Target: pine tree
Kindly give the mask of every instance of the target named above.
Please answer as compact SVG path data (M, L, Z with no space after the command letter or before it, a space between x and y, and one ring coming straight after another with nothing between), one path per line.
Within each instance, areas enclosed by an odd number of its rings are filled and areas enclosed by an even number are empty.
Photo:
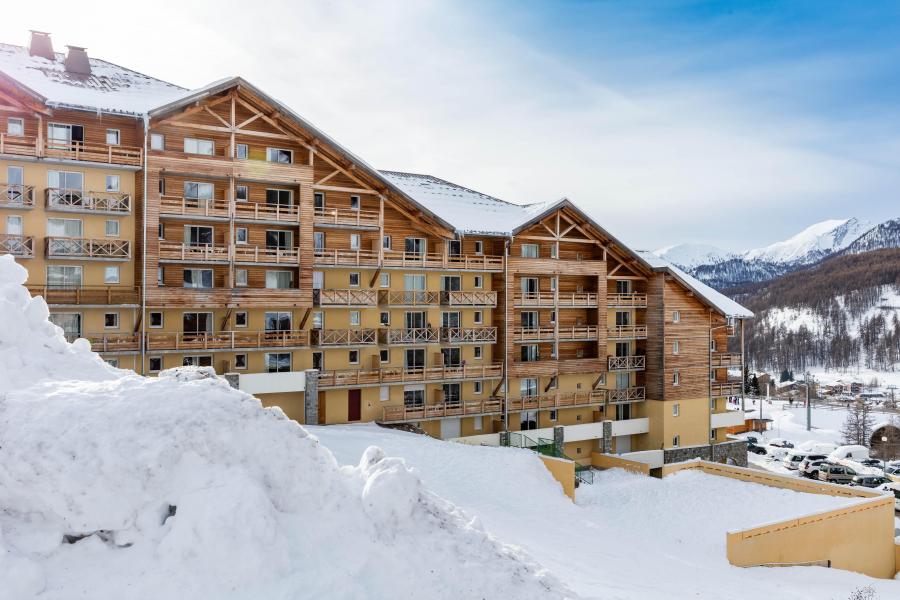
M841 430L842 435L846 444L861 445L868 446L874 424L874 419L871 414L871 410L867 402L861 399L859 399L850 404L847 416Z
M755 396L759 396L760 392L760 385L756 374L753 374L750 381L750 388L749 393Z
M780 382L785 382L790 380L790 375L787 369L783 369L780 375Z
M745 365L743 371L743 385L744 393L751 393L751 383L750 378L749 369L747 365Z

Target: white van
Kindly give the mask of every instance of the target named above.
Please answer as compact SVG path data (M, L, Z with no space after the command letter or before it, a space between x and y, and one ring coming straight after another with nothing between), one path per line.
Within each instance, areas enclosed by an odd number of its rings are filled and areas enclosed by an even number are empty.
M844 446L840 446L829 454L829 460L834 461L849 460L858 462L869 458L869 451L865 446L857 445L846 445Z
M798 470L800 463L811 453L800 450L791 450L786 454L782 460L784 466L789 469L794 470Z

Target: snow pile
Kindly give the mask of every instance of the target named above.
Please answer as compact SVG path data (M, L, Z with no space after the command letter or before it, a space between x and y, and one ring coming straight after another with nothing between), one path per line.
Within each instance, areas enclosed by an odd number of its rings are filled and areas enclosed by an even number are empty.
M207 369L176 369L152 379L108 367L83 347L66 345L57 329L47 323L44 302L30 299L21 287L24 271L7 256L0 257L0 360L18 360L0 376L0 550L0 599L85 597L94 600L160 598L562 598L566 588L518 551L495 540L453 505L428 491L401 459L387 458L377 447L368 448L356 465L341 467L317 439L278 410L264 409L255 398L233 389Z

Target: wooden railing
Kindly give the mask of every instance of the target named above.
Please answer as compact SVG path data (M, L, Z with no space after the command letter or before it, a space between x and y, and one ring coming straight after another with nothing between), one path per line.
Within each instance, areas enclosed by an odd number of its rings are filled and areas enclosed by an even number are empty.
M229 247L225 246L216 246L208 244L193 245L184 243L159 241L159 259L164 260L176 260L188 262L226 262L230 260L231 256Z
M713 352L710 356L710 360L712 368L723 367L740 367L741 363L741 355L738 353L723 353Z
M315 209L314 220L315 225L338 225L364 227L379 227L379 212L375 211L358 210L349 208L325 207Z
M306 329L295 331L223 331L215 333L204 332L194 333L147 333L147 349L152 350L213 349L272 348L280 348L304 346L309 346L309 333Z
M0 154L9 154L21 156L38 156L37 138L33 136L16 136L5 133L0 133Z
M514 300L515 306L534 307L560 307L564 308L581 307L596 307L598 304L598 294L591 292L561 292L557 295L555 292L549 291L550 292L516 293Z
M442 342L453 343L495 343L497 340L497 327L478 327L476 328L441 328L440 333L440 338Z
M403 367L372 370L352 370L324 371L319 374L319 388L331 387L388 384L393 383L412 383L435 382L476 379L496 379L502 376L502 364L497 364L449 366L445 367Z
M647 294L641 293L624 293L622 294L609 294L607 297L607 305L611 307L624 308L647 308Z
M497 303L497 293L493 291L444 291L440 293L440 304L450 306L475 306L496 307Z
M112 240L81 238L47 237L46 242L46 257L51 258L79 258L101 260L126 260L130 258L130 242L126 240Z
M444 402L435 404L384 407L381 422L395 422L468 415L502 414L503 408L502 400L498 398L491 398L486 400L476 401Z
M119 352L138 351L140 348L140 333L86 333L79 336L91 342L91 349L95 352Z
M385 252L383 262L384 267L402 267L427 269L497 271L501 271L503 267L503 256L473 255L448 255L431 253Z
M597 340L599 334L597 326L591 325L584 326L560 326L557 333L555 326L543 326L535 328L531 328L517 327L513 328L513 341L551 341L555 339L564 340Z
M646 357L642 355L637 355L633 356L608 356L608 371L622 371L641 370L645 369L646 361Z
M532 396L508 397L507 402L509 411L533 410L543 408L559 408L597 404L605 402L605 390L592 390L580 392L559 392L551 394Z
M631 326L612 326L608 328L608 339L645 339L647 336L647 327L643 325L633 325Z
M0 254L10 254L22 258L34 258L34 241L32 236L28 236L4 234L0 234Z
M26 209L33 208L34 204L34 187L18 184L0 183L0 206L5 207L11 207L19 209Z
M607 401L612 404L618 404L645 401L646 397L644 387L630 387L626 388L606 390L607 394Z
M378 330L372 329L356 328L358 329L318 329L312 331L312 344L322 346L344 346L367 345L373 345L377 343L377 334Z
M387 329L381 329L380 332L381 343L388 344L420 344L439 343L440 334L439 329L431 327L424 327L422 328L409 328Z
M374 306L378 304L378 295L376 290L354 289L314 289L313 294L314 304L318 306Z
M715 382L711 382L711 395L714 397L733 396L731 395L737 396L741 394L742 386L742 382L738 380L737 381Z
M244 201L234 203L234 212L236 220L257 220L274 221L288 223L298 223L300 220L300 208L298 204L286 205L271 203L264 203Z
M191 216L206 217L229 218L229 201L224 199L200 199L166 195L160 196L160 214L165 215Z
M254 246L243 244L236 244L233 249L233 255L236 262L295 265L299 265L299 248L286 248L259 246Z
M135 147L77 142L47 140L44 150L44 156L63 159L138 166L142 164L142 151L141 147Z
M401 306L437 305L440 300L440 296L439 292L431 291L381 291L379 294L379 301L381 304Z
M76 189L46 188L46 207L51 210L121 214L128 214L131 210L130 196L124 193L108 192L86 191Z
M140 287L62 287L27 285L30 294L42 296L49 305L101 305L138 304L140 300Z
M379 263L378 253L366 250L330 249L316 249L314 252L314 264L324 266L377 266Z

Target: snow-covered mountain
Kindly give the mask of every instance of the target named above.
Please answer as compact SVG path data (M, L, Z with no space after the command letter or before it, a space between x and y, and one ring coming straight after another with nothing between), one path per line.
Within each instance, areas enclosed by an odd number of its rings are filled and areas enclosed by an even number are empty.
M683 243L658 249L654 253L684 269L689 270L701 265L721 262L736 257L733 253L727 252L713 245L694 243Z
M884 222L874 227L859 237L843 250L841 254L856 254L880 249L900 247L900 219L893 219Z
M794 264L810 264L846 247L861 235L872 228L872 222L855 218L837 220L826 220L810 226L788 239L762 248L750 250L744 253L742 258L749 261L758 260L775 263Z

